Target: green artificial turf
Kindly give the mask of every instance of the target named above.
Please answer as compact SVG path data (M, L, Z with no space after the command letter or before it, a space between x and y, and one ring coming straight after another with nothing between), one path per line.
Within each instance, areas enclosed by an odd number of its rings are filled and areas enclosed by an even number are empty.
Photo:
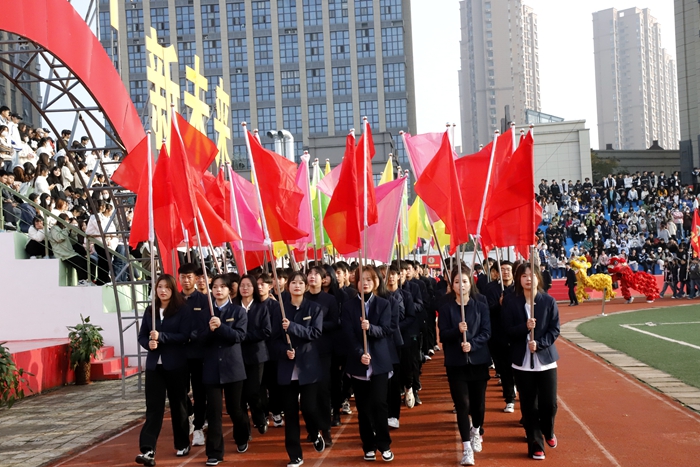
M690 385L700 388L700 350L664 340L621 327L621 325L635 325L634 328L694 345L700 347L700 306L685 306L659 309L644 310L628 313L620 313L598 318L582 324L578 328L579 332L594 340L605 344L612 348L623 352L650 366L665 372ZM659 323L688 323L686 324L661 324Z

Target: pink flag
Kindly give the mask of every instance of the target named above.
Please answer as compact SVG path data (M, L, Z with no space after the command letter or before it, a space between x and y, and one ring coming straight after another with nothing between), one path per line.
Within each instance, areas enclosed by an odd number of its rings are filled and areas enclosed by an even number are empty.
M296 184L302 192L304 196L300 206L297 224L296 225L298 229L309 233L306 236L295 241L296 248L304 250L310 244L314 243L314 230L313 217L311 211L310 176L309 171L309 155L305 153L303 156L298 168L296 178Z
M260 216L258 206L257 195L253 184L235 172L231 171L237 210L233 215L238 217L232 218L232 225L236 225L237 221L240 222L241 235L243 242L244 249L247 251L263 251L268 249L264 244L264 235L259 220ZM239 248L240 242L235 242L232 246Z
M426 167L438 151L441 145L444 132L442 133L428 133L412 136L408 133L404 134L406 148L413 168L415 180L418 180Z
M321 192L330 197L332 197L339 180L342 166L342 161L340 164L331 170L331 172L324 176L318 184L318 187Z
M390 182L385 183L376 188L376 193L378 217L378 222L368 227L366 238L368 243L365 246L367 258L380 261L386 263L390 262L392 251L401 213L402 200L405 188L406 180L406 176ZM357 257L357 253L345 256Z

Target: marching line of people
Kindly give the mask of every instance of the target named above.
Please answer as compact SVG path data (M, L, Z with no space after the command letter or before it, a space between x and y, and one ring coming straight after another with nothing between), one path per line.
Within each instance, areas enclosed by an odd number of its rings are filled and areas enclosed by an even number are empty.
M505 413L514 413L517 387L530 458L543 460L545 445L555 448L554 420L556 413L556 340L560 331L557 302L543 291L540 271L525 263L492 265L490 282L481 268L475 276L464 263L434 280L416 261L404 260L378 267L350 265L341 261L332 265L312 264L305 272L277 270L278 285L268 273L215 275L207 285L203 271L190 262L179 267L177 279L164 273L156 279L154 324L150 307L144 312L138 343L149 352L146 361L146 420L141 431L137 463L153 467L167 398L170 404L175 454L180 457L189 455L191 446L205 446L208 467L224 461L227 445L222 431L224 407L233 424L233 437L237 453L247 452L254 428L264 437L270 425L284 428L288 467L304 464L303 441L309 442L318 453L333 445L331 430L341 424L341 414L353 413L348 400L355 398L363 460L394 460L390 430L400 428L401 409L420 405L421 368L442 345L446 373L462 444L462 465L474 465L474 453L481 452L485 425L485 395L492 362L502 385ZM300 411L304 419L306 435L301 434ZM535 308L530 310L529 297L534 295Z

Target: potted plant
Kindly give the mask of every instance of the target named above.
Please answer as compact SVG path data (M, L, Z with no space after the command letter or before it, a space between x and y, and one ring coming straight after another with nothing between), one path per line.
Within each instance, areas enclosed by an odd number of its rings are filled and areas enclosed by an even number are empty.
M75 370L75 382L79 385L90 384L90 358L96 356L98 352L104 344L103 337L100 333L103 329L90 323L90 317L83 318L81 313L81 324L74 326L68 327L69 335L70 359L72 368Z
M13 404L25 396L24 390L21 386L27 384L26 376L31 375L22 369L18 369L15 364L8 349L4 346L5 341L0 344L0 408L4 407L11 408Z

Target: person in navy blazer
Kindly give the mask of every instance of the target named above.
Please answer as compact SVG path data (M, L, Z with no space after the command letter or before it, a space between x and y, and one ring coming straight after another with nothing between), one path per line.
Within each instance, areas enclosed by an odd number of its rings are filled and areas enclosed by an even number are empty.
M474 465L474 452L481 452L481 440L480 430L483 426L485 411L485 396L491 360L488 345L491 334L491 326L488 306L478 293L471 274L466 270L454 269L450 275L452 282L450 290L438 310L438 326L444 353L444 361L451 395L454 403L463 450L462 465ZM461 310L463 302L465 311L463 321Z
M204 345L204 355L202 379L206 389L207 399L207 418L209 425L206 441L207 465L216 465L224 459L224 442L222 420L223 403L222 392L225 396L226 408L234 427L234 439L239 453L245 452L248 448L249 430L246 417L241 406L241 399L243 387L246 376L241 346L246 334L248 318L244 309L240 306L232 304L230 298L231 283L227 275L218 275L213 278L212 291L215 300L214 313L206 328L200 329L198 335Z
M316 344L322 333L323 327L323 313L320 306L304 297L307 287L307 278L303 272L295 272L290 276L287 285L290 297L284 301L285 319L278 307L272 307L270 315L272 330L271 340L273 356L278 359L278 382L281 387L285 420L285 446L290 459L287 467L297 467L303 464L303 454L301 446L299 416L300 404L308 432L315 435L313 443L316 452L322 452L325 448L325 442L320 433L321 422L318 410L318 386L323 376L321 372L321 361Z
M141 454L136 457L137 463L149 466L155 465L155 451L164 416L166 393L169 400L176 455L183 456L189 454L190 446L186 402L187 363L185 345L188 341L190 332L190 316L183 297L178 291L174 277L165 274L157 277L155 293L156 322L154 328L151 305L147 308L143 316L138 338L139 344L148 351L146 362L146 383L145 387L146 405L146 420L141 430L139 442Z
M502 319L505 330L510 342L511 359L515 380L520 396L521 411L528 441L528 455L535 459L544 459L544 443L553 448L557 446L557 439L554 433L554 423L557 410L557 361L559 357L555 344L560 332L559 312L555 299L542 291L540 287L542 283L538 267L532 270L529 263L523 263L518 268L515 275L515 293L505 298L503 305ZM529 308L529 300L534 292L534 315ZM534 340L530 341L530 330L534 330Z
M365 460L371 461L376 459L376 450L380 451L383 459L389 462L395 457L390 449L391 441L388 425L388 408L387 397L390 373L393 369L389 347L393 344L391 324L392 314L390 302L385 298L387 294L386 289L374 267L366 266L360 277L358 269L358 290L362 286L365 302L363 304L360 295L347 301L342 316L342 325L348 345L348 356L345 370L352 379L358 413L359 428ZM363 330L367 336L367 352L364 351ZM366 311L366 319L362 319L363 306Z
M261 303L257 280L254 275L246 274L240 278L238 285L238 297L234 302L243 307L247 314L248 322L245 340L241 343L247 379L244 383L241 401L241 407L246 419L246 427L250 427L250 420L248 416L248 407L250 408L253 424L258 430L260 434L266 433L268 428L267 418L263 411L260 396L260 390L265 362L270 358L265 340L271 336L271 329L269 311L266 304Z

